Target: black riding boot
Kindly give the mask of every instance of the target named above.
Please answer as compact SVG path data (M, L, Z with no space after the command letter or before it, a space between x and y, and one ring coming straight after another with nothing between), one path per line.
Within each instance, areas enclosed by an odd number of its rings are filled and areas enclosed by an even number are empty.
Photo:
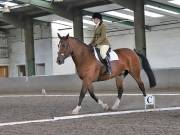
M104 59L104 63L106 67L106 74L112 75L110 74L112 74L112 70L110 61L109 57L107 57Z

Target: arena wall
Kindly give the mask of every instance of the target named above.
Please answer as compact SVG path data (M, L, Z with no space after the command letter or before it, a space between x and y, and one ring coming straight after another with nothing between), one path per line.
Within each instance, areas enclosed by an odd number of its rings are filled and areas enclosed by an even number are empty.
M31 93L33 92L41 94L42 89L45 89L47 92L52 93L54 92L65 93L79 92L81 88L82 83L78 76L74 74L70 75L64 75L44 76L37 76L25 77L5 78L1 78L0 81L0 93L15 93L19 92L24 93ZM171 92L173 89L176 90L180 88L180 82L179 84L180 76L180 69L156 69L158 70L154 70L157 82L157 86L151 90L155 91L157 89L161 89L162 91L166 91ZM113 93L111 92L116 92L116 88L115 81L116 80L112 79L111 80L99 82L95 82L94 85L96 93L97 92L108 92ZM127 92L139 93L138 86L132 77L128 75L124 80L124 91ZM143 82L145 83L145 86L147 90L147 92L150 90L149 85L149 83L144 71L142 70L141 74Z

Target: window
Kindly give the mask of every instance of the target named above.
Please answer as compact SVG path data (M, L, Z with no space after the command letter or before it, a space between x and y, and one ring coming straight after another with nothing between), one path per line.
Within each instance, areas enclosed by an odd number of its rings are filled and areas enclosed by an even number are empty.
M7 44L7 40L4 34L0 33L0 58L8 58L9 56L9 49Z
M45 64L43 63L39 63L41 64L36 64L36 75L45 75Z
M0 66L0 77L8 77L8 66Z
M25 65L19 65L18 68L18 76L26 76L26 74Z

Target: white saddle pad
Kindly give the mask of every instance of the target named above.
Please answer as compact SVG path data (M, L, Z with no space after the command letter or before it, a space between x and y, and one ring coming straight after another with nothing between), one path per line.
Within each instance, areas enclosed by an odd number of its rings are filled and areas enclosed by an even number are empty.
M119 60L118 56L112 49L109 54L110 54L110 61ZM95 48L93 47L95 54L96 59L99 61L100 61L97 53Z

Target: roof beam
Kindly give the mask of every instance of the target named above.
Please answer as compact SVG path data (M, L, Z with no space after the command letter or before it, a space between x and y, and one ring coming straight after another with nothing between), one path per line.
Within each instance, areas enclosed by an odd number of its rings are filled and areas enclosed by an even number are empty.
M146 4L147 4L158 7L172 11L179 13L180 13L180 8L173 6L161 3L150 0L146 0L145 3Z
M85 0L83 1L71 3L71 8L76 7L77 9L77 7L81 9L89 8L92 7L104 5L108 4L112 4L112 2L108 0L97 0L99 1L95 0L94 1L92 0Z
M0 28L1 33L2 32L6 32L4 33L8 32L8 29Z
M134 22L124 19L121 19L114 17L109 16L102 14L103 18L107 20L109 20L113 22L117 22L117 23L126 25L131 26L135 27L134 26ZM88 15L92 16L93 13L88 11L83 11L83 15ZM151 30L151 27L147 25L145 25L145 29L147 30Z
M126 8L130 9L134 11L135 9L135 4L136 0L110 0L111 2L121 5Z
M115 22L122 24L124 24L130 26L134 26L134 23L130 21L123 19L121 19L109 16L102 14L103 18L110 21ZM87 11L83 11L83 15L87 15L91 16L94 14L91 12Z
M43 16L50 15L52 13L47 12L43 12L45 13L38 13L31 15L29 15L30 17L35 18Z
M72 10L66 8L63 6L57 5L59 4L53 4L52 2L52 4L49 2L44 1L40 0L15 0L17 1L25 3L30 4L43 10L46 11L57 14L58 15L68 19L71 20L73 19L73 15L72 16L71 12L73 13L73 11L71 11Z
M5 22L9 24L12 24L17 27L23 27L24 23L23 25L22 17L20 16L14 16L10 14L0 13L0 21Z

